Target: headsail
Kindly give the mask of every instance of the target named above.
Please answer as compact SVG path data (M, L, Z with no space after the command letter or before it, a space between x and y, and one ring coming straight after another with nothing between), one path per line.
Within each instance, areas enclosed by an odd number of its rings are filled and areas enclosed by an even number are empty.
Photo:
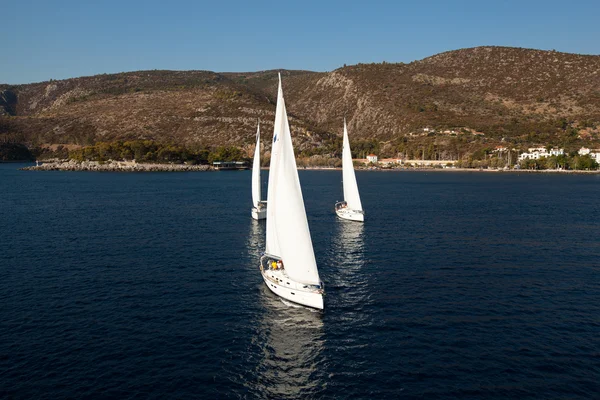
M348 208L355 210L362 210L362 206L359 194L352 158L345 118L344 121L343 148L342 158L343 182L344 200L346 201Z
M274 141L273 146L276 150L272 153L269 183L269 188L267 226L267 241L266 252L282 258L286 272L290 278L298 282L319 285L320 281L305 210L297 169L281 84L281 78L279 78L279 85L274 134Z
M279 158L280 139L281 135L283 117L285 114L285 110L283 102L283 96L281 82L280 78L278 90L278 99L276 108L273 137L272 144L269 171L267 198L267 202L268 206L267 211L266 236L266 248L265 252L269 254L280 256L280 251L274 218L276 206L275 199L275 193L277 189L277 176L276 171Z
M257 128L256 139L256 146L254 154L252 173L252 198L254 207L258 207L258 205L261 200L261 195L260 172L260 124Z

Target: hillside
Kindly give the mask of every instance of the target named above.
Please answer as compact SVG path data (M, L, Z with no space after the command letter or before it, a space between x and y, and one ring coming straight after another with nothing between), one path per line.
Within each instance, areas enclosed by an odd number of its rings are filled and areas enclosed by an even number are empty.
M600 147L600 56L588 56L547 51L499 47L479 47L446 52L407 64L362 64L343 67L328 73L301 71L281 71L292 133L300 152L310 154L335 151L339 146L342 118L346 116L352 138L370 143L371 147L389 154L422 152L426 146L429 157L457 157L484 147L505 142L517 147L539 144L572 147L583 145ZM58 143L86 145L101 141L128 139L150 139L194 146L234 145L251 151L257 119L261 119L267 151L272 130L277 84L277 71L241 73L218 73L206 71L139 71L21 85L0 85L0 136L31 145ZM434 128L437 134L425 133L423 128Z

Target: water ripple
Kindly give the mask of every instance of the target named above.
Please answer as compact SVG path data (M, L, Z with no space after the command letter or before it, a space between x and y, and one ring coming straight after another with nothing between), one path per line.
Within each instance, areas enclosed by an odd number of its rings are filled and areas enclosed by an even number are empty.
M365 224L338 220L332 206L341 197L340 172L302 171L300 175L319 271L327 289L324 313L284 303L264 286L257 265L264 246L264 224L250 219L249 173L159 174L26 173L0 163L0 230L4 233L0 247L0 398L270 398L351 399L400 398L594 398L600 391L600 334L599 225L594 222L600 190L597 177L483 174L385 173L356 173L367 215Z

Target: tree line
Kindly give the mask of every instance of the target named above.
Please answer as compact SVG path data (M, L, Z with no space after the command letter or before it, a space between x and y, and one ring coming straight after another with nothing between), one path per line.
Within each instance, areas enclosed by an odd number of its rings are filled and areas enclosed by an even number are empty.
M120 161L130 161L154 163L168 163L209 164L215 161L249 161L242 150L234 146L221 146L213 148L204 147L192 148L171 143L164 143L148 140L135 140L131 141L99 142L94 145L72 150L68 154L69 158L78 161L94 161L105 162L109 160Z
M557 156L553 156L537 159L528 159L522 160L520 164L521 168L536 170L554 169L577 170L593 170L598 169L599 165L593 158L588 155L559 155Z
M424 137L417 140L406 138L396 141L383 142L372 139L358 139L351 142L353 158L363 158L370 153L376 153L380 159L388 158L435 160L444 160L453 161L458 167L473 168L500 168L519 164L523 169L555 169L559 168L576 170L597 169L599 164L589 156L581 156L574 150L564 155L532 160L517 161L518 151L498 153L480 141L462 137L445 138L441 141L434 137ZM235 146L189 146L146 140L132 140L128 141L100 142L93 145L69 151L61 146L54 150L35 148L28 154L25 146L15 149L10 145L3 149L6 154L9 149L11 155L4 154L4 159L67 158L78 161L94 161L105 162L109 160L155 163L211 164L215 161L252 161L245 150ZM337 167L341 164L342 139L334 136L319 146L296 151L299 166L318 166ZM269 151L261 156L262 166L269 166ZM20 158L14 158L17 152Z

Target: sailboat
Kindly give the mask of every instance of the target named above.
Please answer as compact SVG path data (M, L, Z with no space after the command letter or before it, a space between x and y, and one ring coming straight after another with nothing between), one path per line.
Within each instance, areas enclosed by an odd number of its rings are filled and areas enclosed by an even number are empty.
M265 219L267 214L267 201L261 201L261 193L260 170L260 125L258 124L256 136L256 145L253 162L252 173L252 193L253 207L251 213L252 217L256 220Z
M289 301L317 309L323 309L324 286L319 276L302 195L283 95L280 75L269 174L267 201L268 205L267 211L265 251L260 260L260 271L266 285L275 294Z
M343 185L344 201L335 203L335 209L336 213L340 218L355 221L364 222L364 213L361 202L359 193L353 164L345 118L344 120L343 148L342 155Z

